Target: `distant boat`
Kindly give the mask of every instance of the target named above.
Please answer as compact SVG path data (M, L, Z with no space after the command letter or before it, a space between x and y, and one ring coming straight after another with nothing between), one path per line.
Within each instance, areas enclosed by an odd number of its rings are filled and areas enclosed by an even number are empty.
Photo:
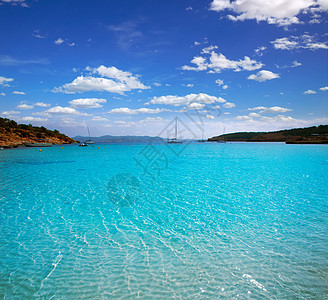
M28 147L51 147L54 145L51 143L25 143L25 146Z
M86 143L82 143L78 145L80 146L78 147L85 147L89 145Z
M48 141L50 140L46 139L36 139L37 142L25 143L25 146L28 147L50 147L54 145Z
M91 140L90 132L88 127L87 127L89 138L89 139L84 142L84 143L88 145L89 144L95 144L95 142Z
M183 141L179 141L177 138L178 126L178 119L176 116L175 121L175 136L171 139L168 140L167 143L172 144L181 144L182 142Z
M217 140L217 143L226 143L226 141L224 140ZM224 126L224 130L222 135L226 134L225 133L225 128Z

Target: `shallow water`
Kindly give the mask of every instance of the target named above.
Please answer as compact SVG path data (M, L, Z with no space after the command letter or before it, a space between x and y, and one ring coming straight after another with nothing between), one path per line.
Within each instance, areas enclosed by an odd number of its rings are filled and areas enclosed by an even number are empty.
M71 146L44 148L41 153L36 148L0 151L0 296L5 299L49 298L64 299L97 298L182 298L266 298L270 299L293 298L325 298L328 291L328 189L327 185L328 163L328 145L244 144L202 144L184 145L100 145L85 147Z

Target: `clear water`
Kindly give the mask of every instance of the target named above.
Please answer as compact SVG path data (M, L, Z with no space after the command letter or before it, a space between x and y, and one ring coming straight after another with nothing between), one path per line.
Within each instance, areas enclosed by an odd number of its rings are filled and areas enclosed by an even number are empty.
M3 299L27 299L31 298L54 299L110 298L131 299L142 298L151 299L174 298L183 299L212 298L321 299L328 297L328 190L327 185L328 163L328 145L244 144L203 144L185 145L99 145L83 148L72 146L44 148L42 152L35 148L0 151L0 294Z

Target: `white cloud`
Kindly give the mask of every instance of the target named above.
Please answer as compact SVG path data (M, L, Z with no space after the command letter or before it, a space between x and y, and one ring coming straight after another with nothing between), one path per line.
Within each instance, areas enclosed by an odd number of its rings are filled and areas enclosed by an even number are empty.
M196 41L194 42L194 46L196 46L200 45L200 43Z
M18 111L4 111L3 110L2 115L13 115L20 114L20 112Z
M102 66L93 69L89 67L86 68L87 71L92 71L92 73L103 77L84 76L82 75L78 77L71 83L66 84L61 87L53 89L54 92L74 93L78 92L78 93L90 91L105 91L113 93L124 94L124 92L130 91L136 89L140 90L145 89L150 89L150 87L143 84L139 81L139 75L133 75L132 73L119 70L115 67L106 67L102 65Z
M326 87L322 87L318 90L324 91L327 91L328 90L328 86L324 86Z
M0 4L1 6L1 2L10 4L14 6L19 5L22 7L30 7L26 4L25 0L0 0Z
M60 45L65 41L63 39L59 37L59 38L54 41L54 42L56 45Z
M158 87L162 85L161 83L157 82L156 83L155 81L154 86Z
M25 110L29 110L34 108L34 105L22 104L21 104L16 107L16 108Z
M236 116L235 119L238 120L249 120L252 118L248 116Z
M230 102L227 102L223 104L223 107L226 108L233 108L237 106L235 104Z
M247 78L253 80L260 82L263 82L267 80L270 80L281 77L279 75L270 71L265 70L261 70L255 74L252 74Z
M261 117L261 115L257 113L249 113L248 116L253 118L256 117Z
M34 104L35 106L42 107L50 107L51 105L47 103L42 102L38 102Z
M21 118L20 121L31 122L44 122L48 120L49 119L43 118L39 118L28 116Z
M2 93L1 91L0 96L6 96L6 95L3 91Z
M155 109L143 108L136 109L132 109L124 107L120 108L111 109L109 112L109 113L114 114L126 114L130 115L143 114L147 113L150 114L156 114L165 111L169 111L166 109L158 109L160 108Z
M15 79L11 78L7 78L2 76L0 76L0 85L8 87L11 86L7 83L10 82L11 82Z
M47 37L40 34L40 30L34 30L34 33L31 35L34 37L42 39L46 38Z
M52 114L70 115L76 115L87 116L90 114L82 113L80 112L75 109L70 107L66 107L56 106L51 108L46 111L45 112L45 113Z
M190 6L185 9L187 11L192 11L194 9Z
M216 46L210 46L202 50L202 54L206 55L210 54L209 58L201 56L196 56L191 60L191 64L196 66L190 66L186 65L182 66L182 70L189 70L198 71L209 70L210 73L219 73L223 70L233 69L235 72L242 71L251 71L262 68L263 64L251 59L247 56L244 57L244 59L240 59L237 61L228 59L221 53L217 53L211 50L218 48Z
M303 94L316 94L317 92L313 90L309 89L309 90L303 92Z
M195 102L196 103L208 104L212 104L216 102L220 103L224 103L227 101L221 97L212 96L202 93L198 93L200 94L191 94L184 96L167 95L167 96L154 97L149 103L154 104L158 104L169 105L178 106L191 104Z
M98 116L94 116L91 120L94 121L110 121L106 118Z
M193 84L187 84L186 87L193 87L195 85Z
M14 94L21 95L26 95L25 92L17 91L13 91L12 93Z
M293 62L291 66L292 68L297 67L303 65L296 60L294 61Z
M270 24L275 24L279 26L284 26L301 23L297 16L301 13L309 11L310 6L311 7L317 6L319 10L327 10L327 5L324 0L320 0L320 2L312 0L274 0L270 1L256 0L233 1L229 0L213 0L209 9L219 12L226 11L232 11L235 15L228 15L228 18L234 21L242 21L252 19L256 20L257 22L264 21Z
M69 101L69 105L70 103L72 107L77 108L91 109L92 108L100 108L104 106L99 103L106 103L107 101L106 99L92 98L85 98L83 99L75 99L71 101Z
M207 114L206 117L208 119L215 119L215 117L209 114Z
M280 38L275 39L277 40L271 41L275 49L285 50L304 49L316 50L323 49L328 49L328 47L327 42L319 41L317 40L319 39L318 35L311 35L313 36L306 34L299 36L295 36Z
M263 51L264 51L268 48L264 46L260 46L262 47L257 47L259 48L255 49L255 54L259 56L263 56Z
M248 109L248 110L253 111L259 111L259 113L283 113L289 111L291 111L291 109L286 108L277 106L267 107L261 106L257 106L259 107L249 108Z

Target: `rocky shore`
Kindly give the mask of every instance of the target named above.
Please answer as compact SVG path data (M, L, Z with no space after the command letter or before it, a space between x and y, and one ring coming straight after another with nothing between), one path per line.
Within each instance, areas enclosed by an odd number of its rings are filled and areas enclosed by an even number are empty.
M40 127L30 125L22 124L17 124L15 121L3 118L0 118L0 147L5 148L14 148L19 146L23 146L27 143L51 143L55 145L62 144L67 144L78 143L75 140L63 134L56 130L49 130L42 126Z

